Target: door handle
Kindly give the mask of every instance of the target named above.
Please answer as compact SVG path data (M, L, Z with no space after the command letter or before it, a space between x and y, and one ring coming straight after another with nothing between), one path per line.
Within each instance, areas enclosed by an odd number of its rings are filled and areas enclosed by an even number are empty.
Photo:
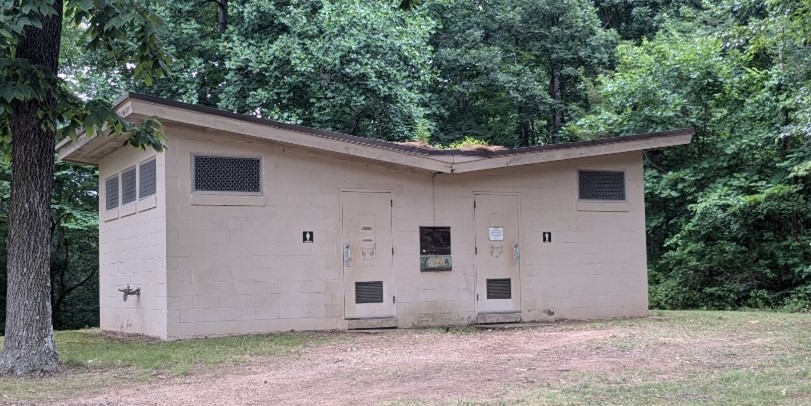
M346 242L343 247L343 257L344 267L351 267L351 254L350 243Z
M514 263L517 264L520 262L520 249L518 243L516 242L513 247L514 255Z

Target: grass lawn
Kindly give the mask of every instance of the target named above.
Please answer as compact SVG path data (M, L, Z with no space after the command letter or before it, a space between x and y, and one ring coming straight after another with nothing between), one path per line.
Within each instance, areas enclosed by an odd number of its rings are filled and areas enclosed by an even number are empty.
M62 364L62 371L56 375L24 379L12 377L0 377L0 403L20 400L27 401L45 400L103 391L108 388L132 383L149 381L158 378L186 375L195 371L223 365L232 365L248 362L253 358L284 355L309 345L324 343L330 341L330 334L302 332L186 340L166 342L144 338L122 337L102 333L97 329L70 331L56 331L57 346ZM0 346L4 342L0 336Z
M357 399L358 404L422 405L427 404L482 405L711 405L811 405L811 315L762 312L740 312L654 311L649 318L585 322L563 322L511 330L468 328L400 330L370 336L347 333L289 333L165 342L102 335L98 330L65 331L56 333L58 346L63 363L63 371L52 376L25 379L0 377L0 403L49 401L101 393L145 382L170 385L186 378L196 378L203 386L216 384L217 371L227 366L247 363L261 370L269 359L291 360L284 379L293 379L297 373L311 373L329 363L321 355L297 362L292 354L306 354L319 348L339 358L362 359L364 348L375 347L368 363L360 362L338 375L326 373L318 385L347 386L347 379L366 379L370 390L378 390L378 398ZM416 360L427 359L424 352L431 351L429 342L461 346L464 360L454 361L440 351L439 360L449 375L433 378L422 373L429 364L402 362L397 366L400 379L393 388L391 379L384 376L394 365L379 364L381 351L389 351L392 361L416 348ZM481 374L474 366L489 362L489 354L474 349L476 342L500 342L508 337L515 346L517 358L502 354L499 362L515 362L506 369L487 373L490 395L441 395L467 383L480 390ZM403 398L396 385L415 385L413 377L422 377L421 385L446 391L414 390L414 398ZM298 396L317 396L313 391L295 387L290 390ZM526 359L518 354L543 351L539 358Z
M502 405L763 405L811 405L811 314L794 314L763 312L666 311L653 311L647 319L601 321L588 323L588 328L619 328L632 334L618 334L590 345L593 350L615 357L642 357L651 354L667 363L670 367L602 372L569 371L561 375L557 382L529 390L507 390L504 398L496 402L458 402L465 405L493 404ZM673 349L670 363L666 362L669 349Z

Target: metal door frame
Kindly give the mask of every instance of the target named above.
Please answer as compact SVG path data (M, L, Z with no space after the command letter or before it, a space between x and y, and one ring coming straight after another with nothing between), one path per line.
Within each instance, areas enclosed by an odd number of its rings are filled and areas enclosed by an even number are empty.
M390 189L369 189L347 188L341 188L339 191L339 212L340 232L338 242L337 240L338 250L339 266L341 270L341 293L343 320L354 320L358 318L347 318L346 305L346 292L345 285L346 269L344 265L343 251L344 237L344 218L343 214L344 202L344 193L389 193L391 198L390 225L392 248L394 248L394 229L393 225L394 211L393 203L394 191ZM395 296L395 281L394 256L392 252L390 255L391 267L391 282L392 296ZM396 300L393 304L393 314L389 317L397 317L397 305Z
M474 218L474 246L477 250L478 246L476 224L476 196L480 195L497 196L516 196L516 202L517 238L520 250L522 244L521 217L521 194L518 192L488 192L474 191L473 196L474 208L473 212ZM479 272L476 259L477 254L474 254L474 259L473 263L475 275L474 281L474 310L476 315L483 314L479 312L479 300L477 300L479 279ZM523 266L523 256L519 256L518 275L519 293L523 288L522 280ZM523 302L523 295L521 295L519 301L519 309L514 313L522 313L523 309L522 300Z

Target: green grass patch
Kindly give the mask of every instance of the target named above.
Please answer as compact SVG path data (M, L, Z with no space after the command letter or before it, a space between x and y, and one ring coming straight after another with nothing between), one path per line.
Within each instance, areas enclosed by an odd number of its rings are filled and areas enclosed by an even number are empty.
M672 347L674 352L673 369L664 371L660 368L603 371L599 372L567 371L535 388L505 388L506 395L497 400L484 402L471 401L449 402L458 405L716 405L811 405L811 319L810 315L773 312L663 311L657 311L645 318L566 323L562 328L576 330L619 329L615 337L582 344L583 348L615 355ZM717 348L707 343L718 343Z
M207 366L239 363L250 357L282 354L301 347L307 342L312 342L318 336L314 334L300 333L286 333L173 341L167 342L105 336L94 330L57 332L57 342L62 362L68 365L85 367L98 366L132 367L150 371L164 371L175 375L188 373L194 366Z
M124 383L141 382L166 377L186 375L194 370L220 365L236 365L254 358L288 354L305 346L327 342L331 339L329 333L275 333L271 334L172 341L163 341L134 337L122 337L103 334L97 329L56 332L56 341L62 364L62 372L51 376L31 378L0 377L0 403L13 400L18 401L47 400L83 393L99 392L106 388ZM0 336L0 346L4 342Z

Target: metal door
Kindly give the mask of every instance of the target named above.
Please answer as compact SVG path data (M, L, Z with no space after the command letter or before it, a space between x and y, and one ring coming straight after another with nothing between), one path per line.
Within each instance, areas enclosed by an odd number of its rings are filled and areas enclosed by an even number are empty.
M518 219L518 196L507 195L476 194L474 198L475 222L475 266L477 278L476 291L478 313L499 313L520 312L520 253Z
M386 192L341 192L342 218L342 238L345 318L350 319L388 317L394 317L393 276L392 221L391 193Z

